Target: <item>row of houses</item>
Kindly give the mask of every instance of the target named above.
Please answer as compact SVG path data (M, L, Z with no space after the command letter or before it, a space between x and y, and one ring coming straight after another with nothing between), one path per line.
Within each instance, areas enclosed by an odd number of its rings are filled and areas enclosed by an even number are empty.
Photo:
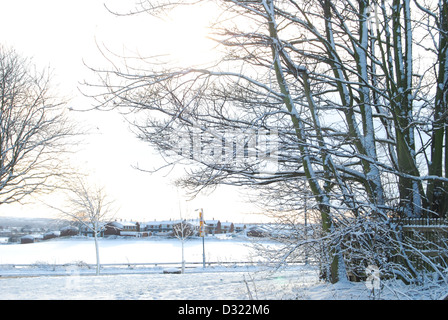
M106 223L102 223L101 228L100 236L115 236L138 237L161 236L175 236L174 231L175 226L182 222L189 225L189 235L195 236L199 236L199 219L181 220L171 220L145 222L120 220L117 220ZM93 236L92 227L81 225L73 226L55 227L60 230L54 231L48 228L42 229L33 228L28 230L23 228L15 230L9 227L0 227L0 244L15 243L30 243L47 240L58 237L75 236L79 235L84 236ZM271 232L266 229L268 226L261 224L254 224L236 223L211 219L213 220L205 220L204 231L204 235L235 234L241 234L251 237L263 237L270 236Z
M192 219L190 220L171 220L146 222L119 220L101 224L100 237L109 236L142 237L157 236L175 236L175 226L181 223L188 225L192 236L199 236L199 219ZM79 226L66 226L57 231L51 231L44 233L35 233L23 235L18 239L4 238L0 243L16 242L18 241L23 244L36 242L50 239L60 237L81 235L90 237L94 234L90 225L81 225ZM250 236L260 236L258 225L228 222L223 222L214 219L204 221L204 233L207 235L230 234L244 233Z
M171 220L147 222L129 221L124 221L122 220L105 223L102 229L101 236L117 235L122 236L144 237L151 236L174 236L174 227L179 224L182 223L189 225L195 236L199 233L199 219L192 219L190 220ZM232 222L222 222L219 220L205 220L204 228L205 227L204 233L209 235L235 233L243 232L248 226L245 224L236 224ZM92 227L83 225L79 229L79 234L86 236L93 236Z

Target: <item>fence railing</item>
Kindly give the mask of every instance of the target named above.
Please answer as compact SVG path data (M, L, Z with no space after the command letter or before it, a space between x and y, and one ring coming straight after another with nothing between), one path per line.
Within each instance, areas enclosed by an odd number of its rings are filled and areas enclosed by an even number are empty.
M430 218L405 218L392 221L397 224L400 240L403 245L404 252L409 260L417 270L437 271L435 269L448 267L448 219ZM393 262L401 263L405 263L405 258L399 254L391 258Z
M80 262L74 262L72 263L57 264L51 263L17 264L0 264L0 277L23 276L32 276L44 274L47 275L72 275L74 271L77 274L95 274L96 264ZM159 273L163 271L167 268L182 268L182 262L157 262L137 263L128 262L124 263L100 263L101 273L106 274L149 273ZM207 271L212 272L217 270L216 267L224 267L218 271L230 270L241 271L241 267L274 267L278 266L275 262L261 261L210 261L205 263L206 269L202 269L204 262L185 262L185 269L201 268L201 272ZM287 266L303 265L303 262L289 262Z
M41 263L19 264L14 263L4 264L0 264L0 268L60 268L75 267L89 269L96 268L96 264L80 262L75 262L71 263L65 263L61 264L55 263ZM173 267L181 266L182 262L152 262L140 263L127 262L125 263L101 263L100 268L121 268L125 269L142 268L153 268ZM205 262L205 267L228 266L255 265L268 265L270 262L246 261L237 261L233 262L229 261L223 261L221 262ZM203 267L203 262L185 262L185 266L191 268Z

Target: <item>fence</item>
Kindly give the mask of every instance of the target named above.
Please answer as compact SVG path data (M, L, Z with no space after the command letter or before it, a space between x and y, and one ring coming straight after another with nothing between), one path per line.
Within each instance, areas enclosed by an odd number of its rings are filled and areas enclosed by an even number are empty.
M428 218L404 218L392 222L397 224L399 233L400 240L403 245L403 249L408 259L417 270L435 271L440 268L444 269L448 267L448 219ZM397 263L404 264L406 259L401 255L392 256L392 261Z
M90 275L95 275L96 264L88 264L80 261L80 262L61 264L44 263L26 264L0 264L0 278L14 277L55 276ZM164 269L178 269L182 268L182 262L163 262L141 263L109 263L100 265L101 274L135 274L158 273L164 273ZM259 261L226 261L210 262L206 262L206 269L203 269L203 262L185 262L185 268L190 269L194 273L197 268L199 272L214 272L260 270L265 267L279 267L275 262ZM293 262L287 264L290 266L302 265L302 262ZM252 269L253 266L258 269Z

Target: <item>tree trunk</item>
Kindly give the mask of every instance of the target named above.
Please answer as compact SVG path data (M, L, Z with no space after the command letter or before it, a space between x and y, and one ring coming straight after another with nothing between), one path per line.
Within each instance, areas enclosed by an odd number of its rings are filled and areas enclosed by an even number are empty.
M447 118L448 106L448 1L444 0L439 13L440 19L439 23L440 27L439 37L438 60L438 74L434 108L434 114L432 138L431 149L431 160L428 170L430 176L444 177L448 177L448 161L446 160L448 155L448 149L444 144L444 137L446 145L448 138L448 132L445 127L448 123ZM430 205L430 210L435 217L446 217L448 197L448 183L435 179L428 182L427 193L428 202ZM445 154L445 168L443 163L443 157ZM443 171L445 169L445 174Z
M186 273L185 272L185 266L184 251L184 240L181 240L182 246L182 274Z
M306 136L303 123L290 93L285 76L282 70L282 65L280 57L282 54L280 41L277 32L273 2L268 0L265 8L268 18L268 23L269 31L272 43L271 47L274 67L277 83L283 96L283 100L287 109L291 115L291 119L298 141L302 164L310 187L318 204L321 215L321 222L324 235L333 232L333 223L330 210L329 199L325 191L320 185L311 163L310 152L307 147ZM330 274L326 276L331 283L335 283L339 281L340 263L340 256L334 247L329 248L330 268ZM306 75L307 71L303 67L300 71ZM325 167L327 162L322 159L322 163ZM328 174L328 168L325 168L326 174ZM311 103L309 108L313 109ZM308 82L307 77L304 82ZM322 139L319 143L323 143ZM311 98L309 93L308 98Z
M96 275L99 275L100 273L100 261L99 250L99 246L97 232L96 230L93 231L94 235L95 246L96 258Z

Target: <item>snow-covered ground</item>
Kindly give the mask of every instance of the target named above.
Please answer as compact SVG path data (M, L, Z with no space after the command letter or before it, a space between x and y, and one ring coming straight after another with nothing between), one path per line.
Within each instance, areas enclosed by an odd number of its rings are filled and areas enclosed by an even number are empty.
M65 299L162 300L183 300L306 299L339 299L362 300L375 298L388 299L439 299L448 292L448 286L430 281L423 287L408 286L396 281L385 281L381 283L382 290L373 295L364 283L355 283L343 282L336 285L325 284L319 281L317 267L308 265L295 265L276 270L269 269L262 263L251 265L226 264L222 265L207 265L205 269L200 264L187 269L185 274L164 274L165 266L139 266L132 263L177 262L181 260L181 243L175 239L101 239L100 244L101 263L125 263L130 265L123 268L113 266L103 269L101 275L96 276L93 269L85 265L95 263L94 245L92 239L74 239L68 240L58 239L32 244L24 244L0 245L0 299L59 299ZM257 261L262 260L251 247L249 241L242 239L213 239L207 238L205 244L207 262ZM185 258L187 262L202 262L202 240L194 239L185 243ZM31 268L15 267L10 264L34 264Z
M81 261L90 264L96 263L94 243L92 238L80 237L75 237L68 240L64 238L57 238L47 241L38 242L30 244L13 244L0 246L0 264L25 264L36 263L59 264ZM150 237L152 238L106 238L100 239L100 263L128 263L177 262L181 261L181 242L174 238ZM252 259L260 259L256 255L249 240L241 239L207 237L204 243L206 261L218 262L223 261L252 261ZM199 237L185 241L185 260L189 262L202 262L203 248L202 241Z

